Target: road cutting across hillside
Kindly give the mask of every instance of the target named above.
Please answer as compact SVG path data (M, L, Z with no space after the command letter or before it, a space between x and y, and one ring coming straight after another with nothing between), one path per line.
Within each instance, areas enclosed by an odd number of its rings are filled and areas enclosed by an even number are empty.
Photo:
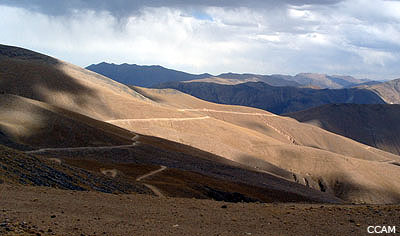
M200 109L179 109L177 110L182 112L191 111L195 111L210 112L225 113L232 114L247 115L264 116L274 117L278 117L278 115L274 114L256 113L239 112L233 111L228 111L216 110L204 108Z
M112 123L115 122L127 122L134 121L132 122L139 121L137 122L146 121L182 121L197 120L201 120L210 118L212 118L208 116L204 116L202 117L198 117L180 118L152 118L134 119L123 119L107 120L106 122Z
M147 178L165 170L167 167L165 166L161 166L161 168L157 170L153 171L150 172L144 175L137 177L136 180L137 181L139 182L142 181ZM164 197L164 196L158 188L153 185L144 183L144 185L148 188L153 191L154 194L160 197Z
M25 153L30 154L36 154L53 151L81 151L94 150L92 151L101 150L106 150L120 148L128 148L137 146L139 143L139 141L137 141L139 137L139 135L135 135L131 140L134 142L132 144L124 145L104 146L95 146L75 147L55 148L44 148L36 150L26 151L25 152Z

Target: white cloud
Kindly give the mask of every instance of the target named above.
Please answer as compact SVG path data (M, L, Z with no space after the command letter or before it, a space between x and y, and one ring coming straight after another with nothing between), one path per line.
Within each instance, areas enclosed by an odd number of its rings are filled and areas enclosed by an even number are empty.
M254 7L244 6L232 7L202 6L198 8L160 7L141 7L140 12L120 19L107 10L73 10L68 14L48 15L27 9L0 5L0 26L2 30L0 37L0 43L19 46L42 52L82 66L103 61L119 63L158 64L172 68L197 73L209 72L216 74L229 71L272 74L277 73L295 74L301 72L315 72L335 74L346 74L384 79L400 76L400 69L394 65L400 61L400 2L377 0L350 0L331 5L302 5L298 6L284 5L269 7Z

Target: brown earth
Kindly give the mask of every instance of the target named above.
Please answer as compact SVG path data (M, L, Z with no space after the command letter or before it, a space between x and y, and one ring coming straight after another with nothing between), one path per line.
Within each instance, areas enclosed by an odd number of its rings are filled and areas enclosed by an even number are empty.
M300 123L293 119L278 116L268 112L253 108L213 104L170 89L163 90L151 89L142 89L136 87L135 90L152 100L174 108L183 113L196 113L200 116L209 116L209 119L193 121L160 121L148 123L134 121L110 121L112 123L137 132L157 136L184 143L250 166L271 172L268 163L293 173L292 180L296 181L320 190L323 188L344 199L357 202L371 202L383 200L381 193L387 191L381 189L385 185L391 189L396 185L383 183L397 174L397 166L390 164L390 160L394 161L399 159L398 156L384 152L331 133L311 125ZM374 188L374 193L364 198L365 190ZM398 201L392 194L389 201ZM352 188L358 189L356 193L350 193ZM371 168L376 171L376 175L370 173ZM283 170L278 175L287 176ZM390 170L390 176L382 177ZM393 193L398 190L389 190Z
M123 145L132 144L133 133L115 126L91 118L65 109L34 100L15 95L5 94L0 94L0 106L2 111L0 114L0 131L12 139L16 142L27 145L33 148L70 147L100 146Z
M41 131L52 130L48 118L67 124L72 137L88 137L90 147L96 141L112 144L108 138L131 142L130 137L125 139L130 132L163 138L190 146L209 154L200 156L212 163L222 159L231 166L273 176L279 180L277 186L281 189L287 188L289 181L301 184L304 188L329 195L333 198L338 197L346 201L360 203L400 203L400 176L399 167L390 163L400 161L400 157L368 146L308 124L253 108L220 105L206 102L173 90L132 89L126 86L94 73L58 60L23 49L0 46L0 90L7 94L14 94L20 96L3 95L11 99L10 104L6 103L1 105L9 110L2 119L7 120L7 124L0 124L0 131L13 141L37 141L25 137L38 137L43 140L43 145L60 129L53 129L54 133ZM141 160L143 164L163 165L177 157L185 162L177 168L178 163L171 163L169 167L191 171L188 166L197 164L199 159L192 160L193 156L182 155L179 151L172 154L166 147L173 144L169 142L151 140L160 144L156 150L160 153L168 153L169 159L161 155ZM89 154L93 159L104 154L110 160L124 158L133 160L135 156L125 155L128 148L110 149L112 150L92 150ZM134 147L147 157L151 155L155 145L151 143ZM217 171L212 168L195 172L216 178ZM97 132L102 135L106 135L106 139L97 140L90 132ZM86 116L63 114L66 109ZM112 124L107 132L99 132L105 129L104 121ZM66 139L62 142L71 142L71 146L85 146L73 143L72 139ZM125 131L117 131L115 125L125 129ZM24 117L23 121L12 117ZM113 155L116 151L124 154ZM40 104L26 98L42 102ZM68 155L77 153L71 150ZM15 115L14 110L21 112Z
M367 235L367 226L374 225L397 226L396 231L400 226L400 205L351 205L287 204L232 203L204 200L177 198L162 198L136 194L126 194L122 195L62 190L40 187L19 187L0 184L0 234L5 235L245 235Z
M62 189L85 191L96 191L112 193L130 193L134 192L152 194L142 183L135 182L121 176L113 178L103 174L98 170L94 171L89 169L78 168L67 164L58 158L45 158L23 153L0 145L0 183L5 183L15 185L45 186ZM144 168L141 166L135 166L134 170Z
M145 137L141 138L142 144L133 148L122 148L97 150L77 151L54 150L41 153L44 157L51 158L55 156L63 163L89 171L101 173L105 170L113 170L117 177L127 182L138 182L137 177L158 169L162 166L167 166L166 170L139 181L142 183L157 186L166 196L175 197L201 198L216 199L235 202L240 201L283 202L322 202L339 203L342 201L329 195L286 180L267 173L261 173L256 170L204 152L199 155L194 155L202 151L181 148L179 152L173 152L158 148L160 144L149 146L146 142ZM183 145L177 144L173 149L178 148ZM169 145L164 140L164 145Z

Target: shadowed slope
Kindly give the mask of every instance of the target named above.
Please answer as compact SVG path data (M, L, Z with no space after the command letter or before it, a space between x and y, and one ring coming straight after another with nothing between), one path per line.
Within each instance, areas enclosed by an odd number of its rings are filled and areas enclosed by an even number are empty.
M294 113L285 114L288 116L294 118L299 121L312 124L334 133L345 136L362 143L390 152L399 155L400 153L400 105L381 105L375 104L367 105L345 104L332 104Z
M129 85L135 85L145 87L149 87L153 85L170 81L179 81L197 79L206 78L211 76L207 74L196 75L174 70L169 69L159 66L143 66L132 64L126 64L126 63L119 65L102 62L98 64L93 64L85 68L91 71L101 74L121 83Z
M129 193L133 192L142 193L150 193L141 183L130 182L123 179L115 179L109 178L99 173L70 166L70 165L45 158L22 153L16 150L4 146L0 144L0 165L1 169L0 174L0 183L29 185L53 187L62 189L77 190L91 190L110 193Z
M207 114L210 118L205 120L172 122L162 121L149 123L130 121L132 122L112 122L112 123L128 129L177 141L223 156L229 159L267 171L273 170L266 163L270 163L277 167L293 173L292 180L322 191L326 191L352 201L380 202L385 201L390 202L398 200L392 194L399 191L396 179L398 175L398 168L389 161L399 161L399 156L384 152L331 133L311 125L300 123L293 119L282 117L257 109L244 107L220 105L206 102L173 90L142 89L136 87L135 90L152 99L161 103L175 108L183 113L196 113L203 116ZM370 169L377 171L378 175L371 175ZM280 171L281 176L288 176ZM387 190L390 195L385 196ZM353 189L351 186L358 186ZM347 186L342 188L337 186Z
M7 139L17 144L21 143L28 144L32 147L43 148L34 154L46 155L48 159L39 159L29 154L20 154L10 149L4 153L0 153L3 169L0 174L6 177L3 181L27 184L50 186L81 190L87 189L103 191L117 191L128 192L133 191L136 181L135 176L144 169L163 164L180 170L174 170L184 176L197 176L196 172L201 174L205 177L193 187L190 183L179 184L177 189L169 192L169 196L212 198L213 194L207 195L211 191L219 191L228 195L222 200L228 200L235 188L245 200L248 196L255 201L282 201L337 202L341 201L328 195L268 174L257 173L254 169L232 162L220 157L186 146L157 138L138 136L133 133L115 126L60 108L37 101L13 95L1 94L0 107L3 112L0 115L0 128ZM84 179L105 176L114 179L108 184L112 184L108 189L81 187L80 182L73 186L71 181L76 181L62 171L49 169L43 162L62 167L72 173L77 172L70 165L80 168L83 183L89 182ZM267 192L273 195L268 197L260 197L262 192ZM111 145L132 144L134 142L138 145L113 146ZM168 188L171 183L163 182L163 186ZM178 176L175 181L185 181ZM34 176L48 176L38 179ZM234 176L229 179L224 176ZM112 186L118 183L122 186ZM139 137L132 140L132 136Z
M138 103L147 100L124 85L115 82L107 78L64 62L24 49L0 45L0 92L13 94L44 102L81 113L89 115L96 118L112 118L116 116L122 116L125 114L119 110L122 108L118 106L122 103L128 105L130 100L134 99ZM125 108L129 111L129 107Z
M44 151L39 154L50 158L56 156L63 162L84 169L92 171L113 170L116 175L134 181L138 181L158 187L167 197L214 198L206 194L215 191L226 193L228 197L222 200L227 201L236 192L242 196L250 198L254 201L268 202L272 201L279 202L284 201L299 202L325 202L338 203L342 201L327 193L323 193L318 191L267 173L260 172L253 168L248 167L185 145L153 137L141 136L139 140L141 144L134 147L96 150L56 150ZM143 180L137 178L161 167L165 165L168 169L150 178ZM174 174L165 176L166 171ZM148 169L145 173L142 169ZM262 195L267 193L267 197Z
M268 179L276 180L275 185L278 189L293 193L292 186L300 186L305 195L324 192L325 195L342 197L345 201L382 203L399 202L400 188L398 166L391 164L392 161L398 162L400 157L356 142L311 125L303 124L291 119L253 108L212 104L172 90L132 89L99 75L65 63L60 67L54 67L54 64L39 64L48 67L60 74L68 76L59 81L49 74L41 73L37 80L42 82L29 83L29 72L35 73L37 64L34 68L21 66L19 57L10 59L10 63L5 65L8 71L2 78L1 89L8 89L12 84L12 77L21 81L21 94L28 93L36 94L41 101L113 124L137 133L160 137L181 143L180 145L154 138L147 144L142 135L138 141L142 144L129 148L117 148L81 150L60 150L60 154L78 158L83 153L95 158L108 157L100 161L116 161L128 158L130 162L141 160L139 164L162 165L187 171L192 171L215 178L223 177L251 185L255 185L254 178L264 189L272 183L262 178L253 176L268 175ZM92 95L64 92L58 86L75 82L93 91ZM213 154L201 154L201 162L197 156L183 152L182 143ZM46 89L45 93L33 85L41 84L40 88L48 88L47 83L54 84L54 90ZM234 172L222 172L228 162L229 169L237 167ZM77 95L84 103L74 102ZM287 180L300 183L293 185L289 184ZM12 69L14 65L20 65L20 69ZM251 170L247 174L242 174L244 170ZM377 174L370 174L371 170L375 170ZM224 167L216 163L224 163ZM198 163L208 163L202 166Z
M278 114L298 111L325 104L338 103L373 104L381 104L385 103L377 94L370 90L357 88L343 89L319 89L288 87L274 87L262 82L251 82L234 85L227 85L201 82L193 83L172 82L155 86L158 88L172 88L194 96L207 101L223 104L249 106L265 110Z
M104 146L115 145L132 144L132 133L115 126L92 119L83 115L37 101L14 95L2 94L0 98L0 130L6 137L10 137L15 142L37 148L54 147L71 147L94 146Z

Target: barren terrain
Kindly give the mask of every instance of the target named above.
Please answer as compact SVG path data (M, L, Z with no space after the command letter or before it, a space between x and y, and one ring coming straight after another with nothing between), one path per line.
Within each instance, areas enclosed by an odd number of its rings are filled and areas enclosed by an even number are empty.
M283 204L237 203L230 203L206 200L175 198L162 198L136 194L125 194L121 195L61 190L46 188L0 185L0 234L13 235L60 235L245 235L366 235L368 225L383 225L400 226L400 206L386 205L357 205Z
M400 203L399 165L400 157L329 132L317 127L255 108L214 104L204 101L174 90L145 89L125 86L105 77L59 60L24 49L0 46L0 89L3 93L0 108L8 112L1 113L0 131L7 145L30 147L30 154L40 155L85 169L91 168L86 161L126 168L125 164L151 165L156 168L163 164L169 168L159 174L185 176L188 172L209 177L221 186L221 180L240 184L244 197L260 199L258 193L252 194L243 190L244 185L258 187L261 192L268 191L271 195L264 196L263 201L273 201L283 196L293 200L302 199L324 201L342 201L357 203ZM217 184L205 191L206 183L200 183L202 194L194 194L197 190L186 182L173 188L165 181L161 183L146 183L160 188L173 189L176 195L193 196L206 196L220 192L233 194L228 188L216 189ZM94 172L119 176L119 169L109 166L102 166ZM140 137L133 143L133 137ZM177 172L169 172L172 167Z
M392 153L398 155L400 154L400 105L396 104L372 104L368 105L346 104L331 104L294 113L285 114L288 116L296 119L302 122L312 124L334 133L345 136L357 141Z

